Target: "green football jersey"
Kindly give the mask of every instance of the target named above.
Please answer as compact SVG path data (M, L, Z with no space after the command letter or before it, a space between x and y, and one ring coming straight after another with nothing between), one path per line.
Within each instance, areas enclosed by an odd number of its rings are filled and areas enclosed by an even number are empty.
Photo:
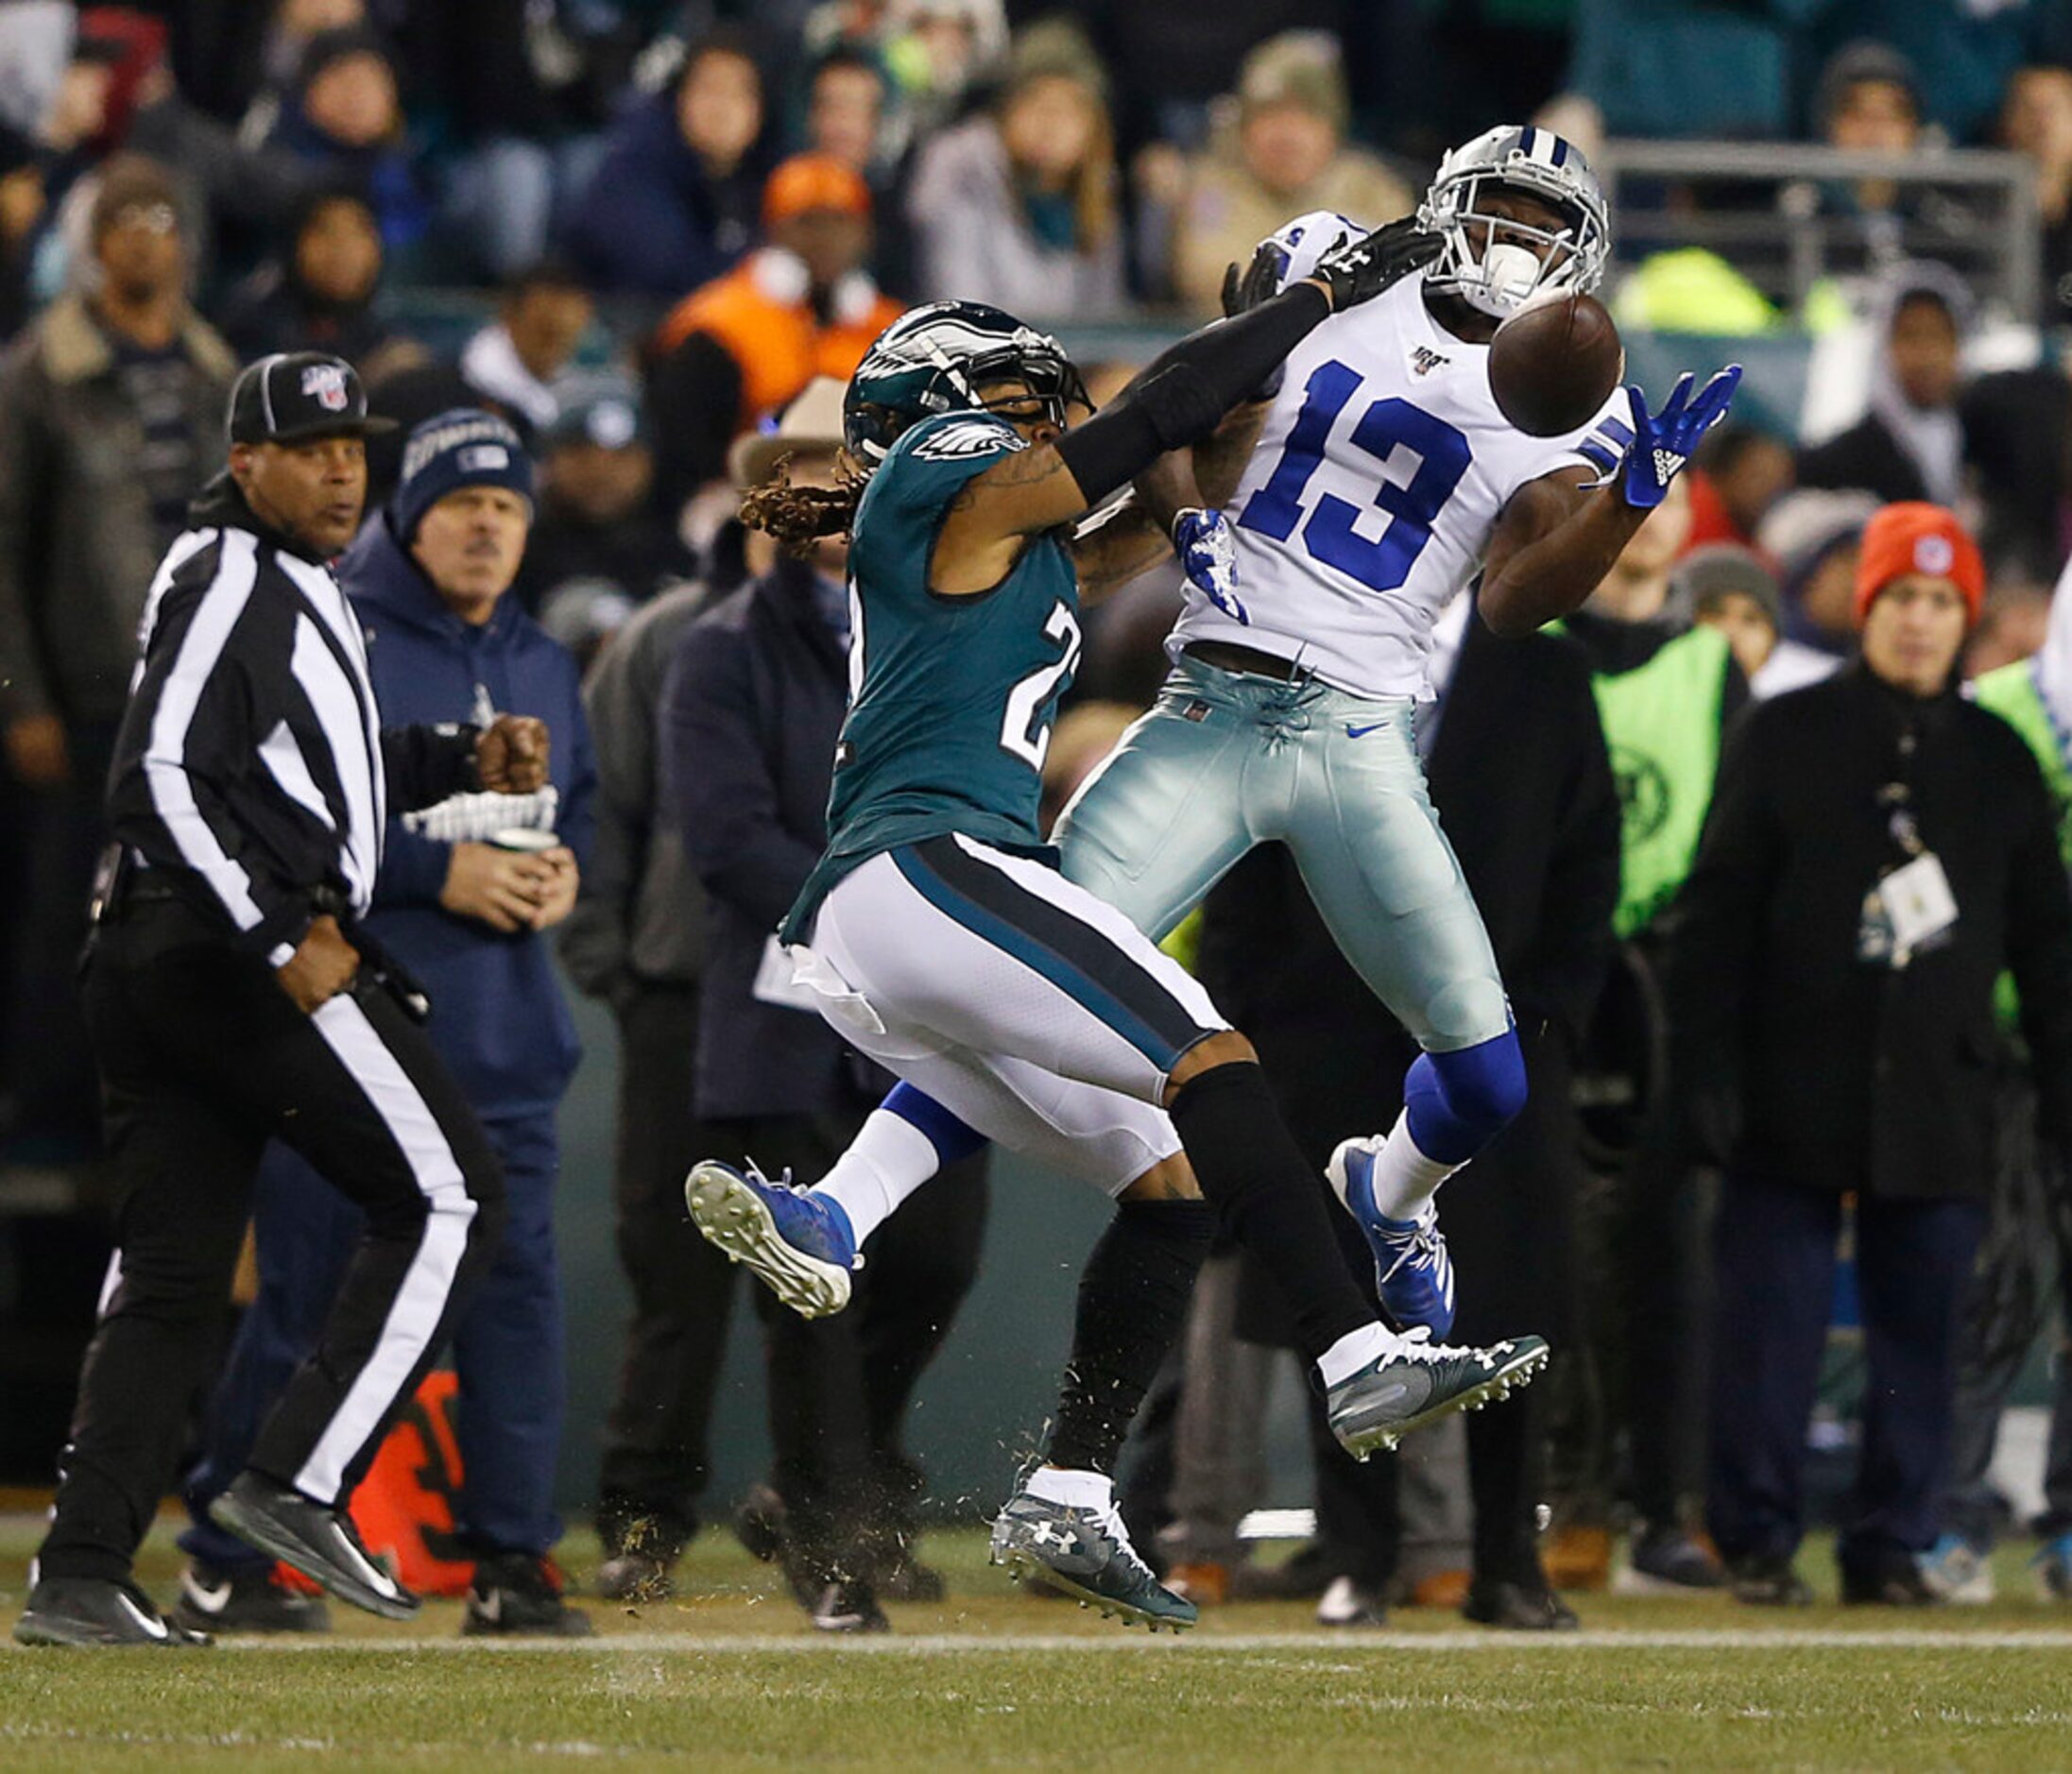
M852 624L849 708L839 741L830 802L828 847L780 932L786 942L802 939L822 898L838 880L871 857L898 846L953 832L1020 850L1039 846L1040 775L1059 698L1070 682L1081 650L1076 572L1061 538L1052 534L1032 537L999 586L977 595L950 597L929 589L929 564L939 526L965 483L1027 445L1011 425L985 414L961 412L925 419L903 433L869 482L856 515L848 561Z

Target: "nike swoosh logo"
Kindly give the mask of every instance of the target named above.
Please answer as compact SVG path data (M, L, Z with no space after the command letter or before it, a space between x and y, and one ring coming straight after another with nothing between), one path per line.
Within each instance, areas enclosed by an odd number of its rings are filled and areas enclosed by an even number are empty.
M1345 727L1346 737L1356 740L1379 729L1387 725L1385 721L1362 725L1356 725L1348 724Z
M502 1609L500 1590L491 1589L487 1595L474 1602L474 1611L479 1618L490 1625L500 1624Z
M169 1629L163 1621L146 1615L128 1595L119 1595L117 1600L139 1628L154 1640L163 1640L170 1637Z
M233 1586L227 1581L217 1589L212 1589L189 1576L183 1586L184 1597L188 1603L198 1611L213 1615L222 1613L231 1597Z

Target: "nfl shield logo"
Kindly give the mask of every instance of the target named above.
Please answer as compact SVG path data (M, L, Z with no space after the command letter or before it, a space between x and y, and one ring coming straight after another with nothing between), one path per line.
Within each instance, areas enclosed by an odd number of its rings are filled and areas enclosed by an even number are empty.
M306 397L314 397L326 411L344 412L349 406L349 398L344 367L327 364L305 367L300 377L301 393Z

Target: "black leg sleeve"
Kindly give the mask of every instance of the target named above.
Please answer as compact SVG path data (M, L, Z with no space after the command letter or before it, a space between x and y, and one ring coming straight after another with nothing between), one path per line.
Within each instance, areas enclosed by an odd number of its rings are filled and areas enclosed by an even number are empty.
M1218 1066L1196 1075L1177 1091L1169 1111L1206 1198L1221 1209L1230 1233L1269 1269L1293 1311L1303 1352L1312 1362L1344 1335L1377 1321L1338 1245L1325 1186L1302 1155L1280 1115L1262 1069L1251 1061Z
M1210 1248L1219 1217L1214 1207L1205 1202L1123 1202L1094 1249L1080 1280L1073 1340L1048 1459L1060 1466L1110 1473L1139 1406L1184 1327L1195 1277Z

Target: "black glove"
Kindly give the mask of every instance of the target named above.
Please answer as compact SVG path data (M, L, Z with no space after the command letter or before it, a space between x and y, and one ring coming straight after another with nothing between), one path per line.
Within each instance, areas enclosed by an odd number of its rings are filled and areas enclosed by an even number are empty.
M1249 264L1241 270L1235 261L1226 265L1222 290L1222 305L1224 317L1233 317L1249 311L1278 293L1289 264L1288 251L1272 237L1259 243Z
M1414 215L1396 221L1360 239L1333 248L1321 259L1311 276L1328 284L1334 314L1380 295L1403 277L1435 261L1443 247L1441 236L1420 230Z

